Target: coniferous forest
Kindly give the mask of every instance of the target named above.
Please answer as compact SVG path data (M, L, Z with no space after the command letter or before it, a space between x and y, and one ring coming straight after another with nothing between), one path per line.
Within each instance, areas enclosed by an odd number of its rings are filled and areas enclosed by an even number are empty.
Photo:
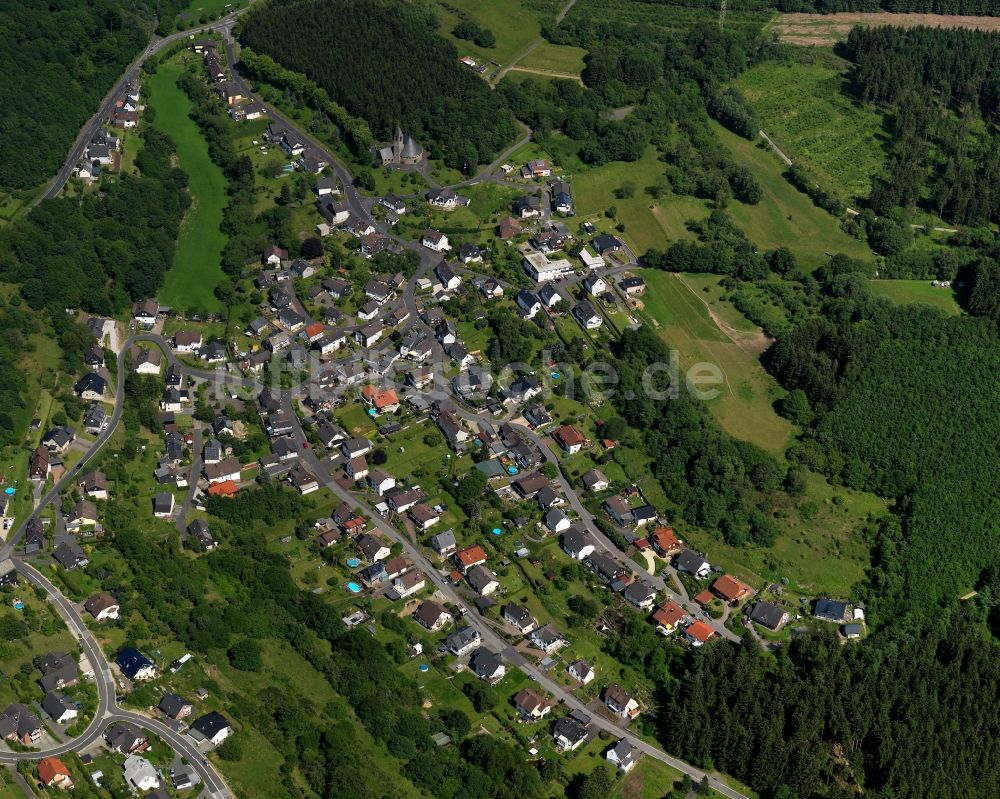
M0 3L0 28L3 32L3 45L0 49L0 107L5 115L0 130L0 189L28 189L39 185L57 172L83 123L93 114L101 99L145 43L149 32L135 13L117 0L54 0L11 0Z
M448 165L472 174L514 139L518 131L512 114L503 106L484 81L459 63L455 47L437 33L437 17L424 7L380 0L304 0L283 4L273 4L252 15L243 29L241 41L258 53L268 55L289 69L302 73L315 82L352 115L367 120L375 136L389 141L397 124Z

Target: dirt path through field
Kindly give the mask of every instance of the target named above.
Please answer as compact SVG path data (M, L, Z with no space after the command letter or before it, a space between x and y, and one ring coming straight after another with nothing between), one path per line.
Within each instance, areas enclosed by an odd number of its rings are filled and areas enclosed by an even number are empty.
M712 320L722 333L735 344L746 350L757 353L764 352L773 340L762 330L756 327L754 331L745 331L739 330L728 324L696 290L685 280L683 275L679 273L674 273L675 276L693 296L701 302Z
M780 40L788 43L807 46L831 46L834 42L845 40L850 30L857 25L874 26L885 25L903 27L913 27L918 26L964 28L988 31L1000 31L1000 18L984 16L965 16L917 13L861 12L845 12L832 14L787 13L780 16L771 29L777 33Z

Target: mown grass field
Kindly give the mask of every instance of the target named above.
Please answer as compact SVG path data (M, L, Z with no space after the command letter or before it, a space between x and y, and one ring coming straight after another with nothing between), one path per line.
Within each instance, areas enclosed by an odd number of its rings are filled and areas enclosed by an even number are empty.
M183 69L179 62L171 61L162 65L146 82L150 105L156 110L156 126L172 137L176 146L179 163L188 176L193 203L182 225L173 264L166 276L159 298L163 304L184 309L218 310L221 306L214 294L214 288L223 278L220 255L227 239L219 228L225 203L226 180L222 172L210 159L207 144L195 122L189 118L192 103L176 82Z
M951 289L932 286L929 280L872 280L869 284L873 293L879 296L885 297L899 304L922 304L931 306L939 309L950 315L957 315L962 312Z
M546 41L542 43L518 62L518 66L528 68L579 75L584 67L584 57L587 51L582 48L566 45L556 45Z
M725 380L719 396L709 402L713 415L731 435L754 443L780 457L794 432L793 425L774 411L773 403L783 391L759 363L760 347L749 341L737 343L725 335L709 314L707 305L693 288L672 274L656 270L638 270L648 284L642 314L671 348L677 350L681 368L685 370L697 363L714 363L723 373Z
M734 84L756 108L764 130L793 161L800 161L813 170L817 177L846 197L866 196L870 190L871 179L883 171L885 160L883 127L881 115L856 103L845 90L849 63L828 51L800 48L786 61L764 61L744 72Z

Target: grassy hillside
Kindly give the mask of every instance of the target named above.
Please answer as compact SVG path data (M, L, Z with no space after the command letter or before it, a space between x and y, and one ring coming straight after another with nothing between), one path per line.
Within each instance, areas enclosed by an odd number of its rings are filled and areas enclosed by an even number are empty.
M873 293L891 300L900 304L919 304L928 305L939 309L950 315L956 315L961 313L961 309L955 299L954 293L949 289L932 286L929 280L872 280L869 285Z
M855 197L868 195L871 178L883 171L885 159L881 115L856 104L843 90L848 63L827 51L801 48L788 48L791 57L784 61L766 61L745 71L734 83L756 107L764 130L791 159L801 161L844 197Z
M226 180L221 170L210 158L207 144L197 125L189 116L191 101L176 82L183 69L181 63L172 61L162 65L148 80L149 102L156 111L156 125L170 136L176 144L180 165L189 176L189 188L194 201L184 221L172 266L166 276L159 298L164 304L184 309L217 310L221 307L213 292L215 287L223 278L220 255L227 239L219 228L225 203Z

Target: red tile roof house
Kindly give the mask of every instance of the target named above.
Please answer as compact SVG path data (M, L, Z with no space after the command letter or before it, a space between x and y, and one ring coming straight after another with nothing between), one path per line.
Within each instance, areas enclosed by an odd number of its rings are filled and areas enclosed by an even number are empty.
M667 558L677 553L681 550L683 543L674 532L672 528L661 527L654 531L650 537L650 542L657 553L663 557Z
M546 699L530 688L525 688L518 692L513 699L515 708L524 721L536 721L541 719L551 711L551 706Z
M569 454L574 454L580 451L586 443L586 438L580 430L573 425L565 425L552 432L553 439Z
M657 626L657 631L664 635L672 634L678 627L680 623L688 614L682 607L672 600L669 600L664 603L653 613L651 617L653 621Z
M39 761L37 768L39 780L46 788L51 787L57 787L63 790L71 790L74 786L70 772L60 759L53 757L48 757Z
M736 578L730 575L724 575L716 580L711 589L714 593L727 603L735 603L739 602L753 594L753 589Z
M389 389L380 392L374 387L370 385L366 385L362 390L362 396L368 404L380 412L393 413L399 409L399 400L395 390Z
M702 645L707 642L716 635L715 631L705 622L699 620L694 622L685 629L685 637L693 646L697 647Z
M486 553L481 545L475 544L458 551L453 557L456 563L463 573L467 573L474 566L486 563L487 559Z

